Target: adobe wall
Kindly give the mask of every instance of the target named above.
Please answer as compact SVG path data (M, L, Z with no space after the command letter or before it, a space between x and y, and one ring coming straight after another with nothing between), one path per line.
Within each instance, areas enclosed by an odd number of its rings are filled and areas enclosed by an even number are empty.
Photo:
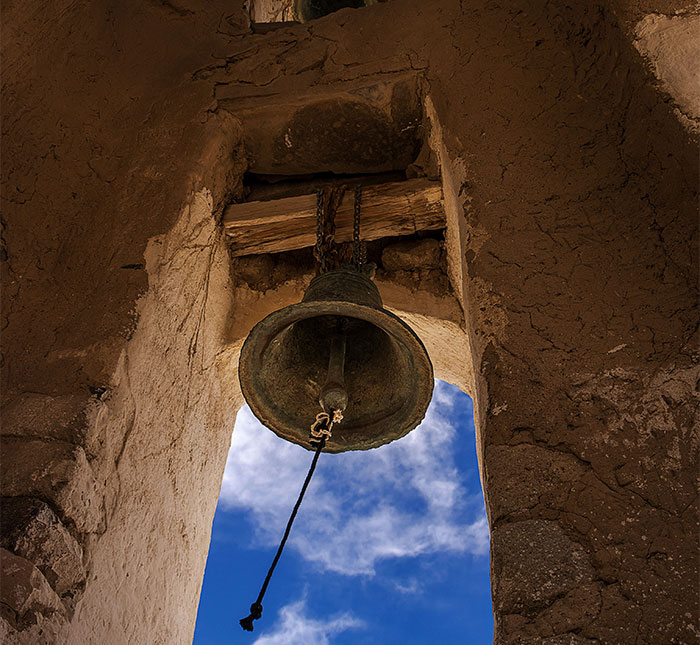
M470 366L460 377L475 397L484 483L492 537L492 581L497 643L691 643L697 639L697 346L697 118L687 84L670 74L663 26L686 30L696 23L689 2L521 3L518 9L489 3L397 0L264 34L251 34L247 12L233 4L180 0L142 4L61 2L49 13L41 2L5 3L3 21L2 405L3 578L1 632L10 643L173 643L191 639L213 515L233 420L241 400L235 376L236 346L250 314L218 224L225 203L241 196L241 177L247 166L244 110L345 84L353 87L406 75L418 77L445 190L452 283L464 310L466 338L451 364ZM292 298L305 279L301 277L281 299ZM450 369L449 351L439 362Z

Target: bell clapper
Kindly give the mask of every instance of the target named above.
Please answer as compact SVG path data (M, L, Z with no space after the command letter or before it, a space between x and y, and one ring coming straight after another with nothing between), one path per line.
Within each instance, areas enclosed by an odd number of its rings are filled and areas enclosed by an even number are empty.
M348 396L344 384L344 370L347 328L347 320L344 316L338 319L337 332L332 335L330 342L329 363L326 381L320 392L319 400L322 410L317 416L310 429L309 444L316 448L321 438L325 436L326 440L330 439L333 425L342 421L344 412L348 401Z
M348 320L343 317L338 320L337 330L330 339L330 351L328 369L326 381L320 392L319 401L323 410L329 414L337 410L344 412L348 402L348 396L345 389L344 376L347 330Z

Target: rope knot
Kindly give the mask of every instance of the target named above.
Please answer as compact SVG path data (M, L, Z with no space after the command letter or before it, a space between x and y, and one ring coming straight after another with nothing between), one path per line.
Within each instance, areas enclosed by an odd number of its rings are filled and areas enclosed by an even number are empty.
M342 411L334 409L332 418L328 413L324 412L317 413L315 420L310 429L309 442L314 447L318 446L322 440L327 440L331 438L333 425L342 421L343 417Z
M251 605L250 610L250 615L238 621L244 630L252 632L254 628L253 627L253 621L261 618L263 609L262 604L258 602L256 602Z

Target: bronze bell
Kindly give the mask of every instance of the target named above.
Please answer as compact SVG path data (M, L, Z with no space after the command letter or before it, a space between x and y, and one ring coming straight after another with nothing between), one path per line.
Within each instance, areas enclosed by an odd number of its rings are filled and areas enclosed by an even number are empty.
M329 413L334 409L342 410L344 420L333 427L332 437L326 443L325 452L338 452L375 448L405 435L421 422L431 399L433 386L433 369L425 347L410 327L395 315L384 309L378 289L369 277L357 271L343 269L321 274L312 280L301 302L270 314L255 326L243 345L239 366L240 383L244 397L257 418L282 438L309 448L309 428L321 406Z

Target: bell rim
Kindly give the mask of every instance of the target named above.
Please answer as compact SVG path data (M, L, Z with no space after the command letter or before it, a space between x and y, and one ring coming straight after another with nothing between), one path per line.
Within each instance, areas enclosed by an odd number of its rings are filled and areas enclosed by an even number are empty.
M331 439L326 443L325 452L335 453L376 448L403 437L417 427L425 417L434 387L434 371L429 355L422 341L411 327L398 316L389 310L345 301L328 300L296 303L271 313L257 323L249 333L242 347L238 367L239 382L245 400L258 420L278 436L309 450L314 449L299 438L296 429L276 427L280 420L265 414L266 407L253 386L256 372L256 357L261 357L274 336L295 322L309 318L327 315L338 315L370 322L413 350L411 354L416 357L416 375L419 393L409 412L403 416L409 421L400 431L380 435L375 442L363 442L359 447L352 447L353 444L339 445ZM309 427L318 411L310 410Z

